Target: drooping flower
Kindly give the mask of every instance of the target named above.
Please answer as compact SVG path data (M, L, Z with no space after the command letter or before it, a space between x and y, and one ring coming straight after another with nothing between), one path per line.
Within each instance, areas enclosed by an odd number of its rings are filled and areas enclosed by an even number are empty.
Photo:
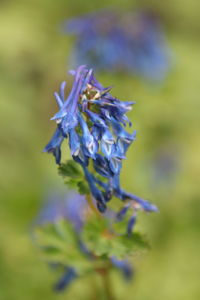
M56 163L60 164L61 158L61 152L60 147L63 139L68 139L71 155L74 161L81 165L93 198L97 201L97 206L100 212L105 212L108 202L115 196L123 201L129 200L138 205L131 205L136 209L140 208L149 211L155 211L158 209L149 202L122 190L120 186L120 174L122 166L122 162L126 157L127 150L135 139L136 132L130 133L125 130L126 124L132 125L126 114L131 108L134 102L121 101L111 95L110 88L104 88L95 78L92 69L88 69L86 66L82 65L75 71L70 72L74 77L74 81L72 89L68 97L65 97L65 83L61 83L60 92L55 94L56 100L60 109L52 118L57 124L56 132L50 142L43 151L52 152L56 158ZM92 166L89 161L93 162Z
M55 132L55 133L50 141L46 146L43 151L45 152L52 153L53 153L54 156L57 164L59 164L61 159L61 145L64 139L64 137L61 131L60 131L58 127Z

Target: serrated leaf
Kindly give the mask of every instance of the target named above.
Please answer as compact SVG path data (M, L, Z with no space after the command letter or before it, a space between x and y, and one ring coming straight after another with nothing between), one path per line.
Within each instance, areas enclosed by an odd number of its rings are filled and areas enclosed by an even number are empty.
M58 171L61 176L66 177L77 178L81 178L83 175L82 171L78 164L74 161L73 160L69 160L65 163L63 163L59 166Z
M90 194L89 186L88 185L86 181L79 181L77 184L77 186L78 190L81 195L85 195Z
M86 181L83 173L81 168L77 163L72 160L68 160L67 162L60 165L58 170L60 175L64 177L65 181L65 184L71 189L76 189L81 195L85 195L90 193L89 187Z
M81 250L80 250L78 237L71 224L65 220L60 220L53 224L46 224L37 228L35 231L35 238L36 242L40 249L42 258L46 261L50 263L60 263L66 266L71 265L76 268L79 273L85 272L87 270L91 269L91 265L90 262Z
M77 189L78 191L78 183L79 181L77 179L73 178L68 178L65 180L65 184L71 189Z
M89 250L97 256L103 256L108 257L114 256L120 259L126 258L127 256L139 251L149 248L149 246L144 237L140 233L135 233L130 236L126 234L119 234L115 232L109 227L108 220L103 218L101 219L94 219L85 225L82 235L83 240Z

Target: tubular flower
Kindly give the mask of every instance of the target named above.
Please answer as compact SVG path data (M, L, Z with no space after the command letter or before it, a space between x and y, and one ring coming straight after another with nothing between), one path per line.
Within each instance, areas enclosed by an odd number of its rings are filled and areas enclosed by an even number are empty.
M60 147L63 140L68 138L69 146L73 160L81 165L93 198L97 201L97 206L100 212L105 212L107 202L114 196L124 201L129 200L137 204L137 207L147 211L157 211L156 207L148 202L140 198L122 190L119 183L120 173L122 166L122 162L126 157L126 153L129 147L135 139L136 132L128 133L125 129L126 124L132 125L125 113L131 110L133 102L123 102L109 94L111 88L104 88L95 78L92 69L88 69L86 66L82 65L75 71L70 72L74 77L74 81L72 89L68 97L65 97L65 81L61 85L59 93L55 93L55 97L59 107L59 111L51 118L57 122L56 133L43 151L52 152L56 158L56 163L60 165L61 157L61 152ZM94 162L91 165L90 161Z
M155 80L163 79L168 71L170 66L171 56L170 51L165 40L164 34L161 29L158 19L155 15L147 11L122 14L116 11L108 10L104 10L94 13L88 14L78 18L71 19L64 23L64 30L67 34L76 36L76 41L73 49L73 53L71 59L74 65L81 62L101 70L117 71L121 70L131 74L140 75L147 78Z

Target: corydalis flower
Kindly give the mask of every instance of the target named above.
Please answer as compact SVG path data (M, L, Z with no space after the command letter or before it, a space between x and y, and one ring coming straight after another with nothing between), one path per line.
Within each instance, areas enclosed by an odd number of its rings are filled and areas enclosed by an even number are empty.
M69 34L77 35L77 39L73 51L71 59L75 64L82 62L88 65L93 66L93 65L97 68L103 70L112 70L116 68L120 63L120 57L122 53L123 49L123 44L119 43L122 41L120 38L122 34L122 40L123 38L123 33L121 27L115 24L119 24L119 14L111 10L105 10L97 12L85 15L85 16L72 19L64 23L64 30Z
M69 191L64 197L60 192L51 192L47 198L47 200L40 212L36 220L36 224L43 225L46 223L55 223L61 219L65 219L69 221L77 232L80 232L85 221L86 216L88 212L88 207L87 202L84 196L80 195L73 191Z
M127 72L143 76L155 80L162 79L168 71L170 63L170 52L166 43L165 38L158 21L155 15L149 12L142 12L121 14L118 12L109 10L107 11L104 10L67 21L64 25L65 30L68 34L72 34L76 35L77 39L75 43L71 60L76 64L83 63L101 70L117 71L121 70Z
M60 164L61 156L61 144L65 138L68 138L71 155L75 162L81 165L92 195L96 199L98 208L101 212L105 212L106 208L106 204L114 195L123 201L128 200L132 200L134 208L141 208L147 211L153 211L157 210L155 206L142 199L124 191L120 187L120 173L122 165L122 160L126 158L126 153L130 145L135 139L136 132L129 133L125 129L126 124L132 125L125 113L131 110L133 102L123 102L111 95L110 92L111 88L104 88L95 78L92 69L88 69L86 66L82 65L75 71L70 72L74 77L74 81L72 89L68 97L65 97L65 81L61 85L59 93L54 94L60 110L51 118L57 122L57 127L56 132L53 137L44 150L53 153L56 159L56 163ZM91 163L89 168L89 161L93 162L93 170L91 173ZM102 179L99 179L99 174Z

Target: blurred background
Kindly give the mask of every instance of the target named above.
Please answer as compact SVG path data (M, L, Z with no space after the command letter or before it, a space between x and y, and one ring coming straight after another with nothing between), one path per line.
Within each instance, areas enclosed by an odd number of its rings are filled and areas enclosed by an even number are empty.
M133 100L137 102L129 116L137 133L137 140L129 150L128 159L124 163L122 182L129 191L153 202L158 205L161 213L148 215L140 213L137 228L148 234L153 249L136 261L136 275L133 282L125 284L118 275L113 274L113 282L117 299L144 300L173 300L200 299L199 277L200 273L200 206L199 113L200 109L199 88L200 66L199 62L200 44L199 25L200 1L170 0L163 2L156 0L129 1L109 0L80 1L58 0L29 1L21 0L0 0L0 65L1 73L0 80L1 100L0 104L1 140L0 160L1 164L0 183L1 191L0 216L0 300L66 299L90 299L90 277L76 281L64 294L55 295L51 288L55 275L39 257L38 253L31 240L31 225L41 206L42 200L51 188L63 188L62 180L57 174L57 170L52 156L41 152L50 138L56 125L48 120L57 110L53 94L59 87L60 82L67 79L69 88L72 81L66 71L72 67L71 54L76 37L63 32L60 24L67 19L94 12L100 9L118 9L122 15L132 11L150 11L158 18L165 36L166 43L170 50L171 62L167 73L162 80L155 81L133 73L119 72L109 73L109 70L97 70L96 75L100 82L106 86L114 85L112 94L127 101Z

